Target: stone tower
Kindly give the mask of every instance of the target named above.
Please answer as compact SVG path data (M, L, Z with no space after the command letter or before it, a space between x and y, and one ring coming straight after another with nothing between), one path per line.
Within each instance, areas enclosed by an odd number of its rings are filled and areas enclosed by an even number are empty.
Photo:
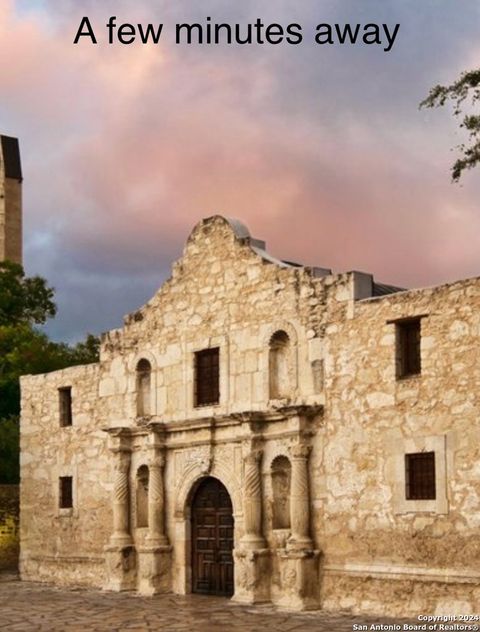
M9 260L22 264L22 174L18 139L0 134L0 261Z

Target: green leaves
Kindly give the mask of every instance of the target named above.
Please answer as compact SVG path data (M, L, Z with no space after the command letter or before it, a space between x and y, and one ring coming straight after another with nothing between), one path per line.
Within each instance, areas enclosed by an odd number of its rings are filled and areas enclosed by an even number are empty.
M46 322L47 318L52 317L56 314L56 307L53 301L54 292L53 288L48 287L45 280L39 276L25 277L24 271L21 265L8 261L2 261L0 265L0 325L11 325L19 323L42 324Z
M42 277L25 277L23 267L10 261L0 262L0 483L18 482L18 417L20 413L20 392L19 379L21 375L44 373L80 364L86 364L98 361L100 340L89 333L85 341L72 346L51 341L46 334L36 329L34 325L43 323L56 314L56 307L53 301L54 292Z
M44 373L80 364L86 364L98 361L99 339L92 335L88 335L86 341L73 346L62 343L56 343L49 340L46 334L37 330L30 325L24 323L12 326L0 326L0 420L11 415L18 415L20 411L20 396L19 379L21 375Z
M454 106L453 114L461 119L460 128L464 128L468 133L470 144L463 143L456 147L462 153L461 157L457 159L452 167L452 178L454 182L458 182L464 171L472 168L480 163L480 115L473 113L462 114L467 101L471 107L479 106L480 98L480 68L462 74L458 80L449 86L438 85L431 89L427 98L420 103L420 108L426 107L430 108L444 106L448 99L452 102Z

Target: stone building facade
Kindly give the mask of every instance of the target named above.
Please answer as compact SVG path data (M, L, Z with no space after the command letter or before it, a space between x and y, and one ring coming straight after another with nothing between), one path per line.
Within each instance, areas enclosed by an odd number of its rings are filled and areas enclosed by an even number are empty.
M368 273L341 273L275 260L241 223L216 216L199 222L188 239L182 258L174 264L171 277L145 306L125 319L124 327L103 335L100 363L22 378L21 465L21 575L23 579L153 594L166 591L225 594L242 603L270 602L286 608L338 610L395 615L474 612L480 602L480 279L465 280L439 287L408 291L376 283Z

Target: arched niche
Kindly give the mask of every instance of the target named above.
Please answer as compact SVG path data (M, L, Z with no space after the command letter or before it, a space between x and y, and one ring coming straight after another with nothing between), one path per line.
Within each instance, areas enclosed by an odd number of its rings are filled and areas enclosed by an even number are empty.
M290 397L292 393L292 364L291 341L287 333L283 330L277 330L271 337L269 343L269 399L281 399Z
M148 466L143 465L138 468L136 476L136 527L141 528L148 527L148 499L149 477L149 471Z
M152 395L152 368L150 362L144 358L141 358L136 365L136 412L139 417L148 416L152 414Z
M291 482L291 464L289 459L285 455L280 455L273 460L271 466L271 478L273 499L272 514L272 529L290 529L290 504Z

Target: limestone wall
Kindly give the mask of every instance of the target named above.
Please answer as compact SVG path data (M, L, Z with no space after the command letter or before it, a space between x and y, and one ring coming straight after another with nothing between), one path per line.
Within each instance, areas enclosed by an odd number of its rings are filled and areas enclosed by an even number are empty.
M307 269L277 266L255 253L249 245L241 243L222 218L197 227L189 240L182 259L174 266L172 276L147 305L126 319L126 329L107 333L102 346L100 392L106 414L112 420L124 419L130 425L135 416L135 368L139 359L146 358L151 362L153 370L153 409L156 415L168 420L179 420L208 414L209 410L194 408L193 365L194 352L210 346L220 346L221 377L219 406L215 407L215 414L265 408L268 401L268 341L275 331L285 328L295 347L294 369L291 378L291 399L297 401L316 401L321 394L315 386L312 365L318 354L318 336L322 326L323 310L331 278L315 278ZM335 279L336 285L351 291L349 277Z
M0 570L15 570L18 565L19 543L19 489L18 485L0 485Z
M479 338L480 332L480 280L474 279L436 288L404 292L381 298L357 302L351 314L341 321L330 320L325 333L325 425L322 436L323 447L315 452L312 467L315 495L315 529L317 542L324 552L325 570L323 593L324 605L329 608L352 607L360 611L383 611L387 599L390 614L413 614L445 609L461 612L473 611L480 601L478 568L480 560L478 533L480 522L479 412L480 384ZM435 448L444 467L437 489L437 506L419 504L414 512L405 501L404 454ZM395 319L421 315L421 375L397 380L395 372ZM390 577L395 580L386 591L379 589L379 584L386 585ZM420 579L418 584L411 583L414 576ZM395 598L403 592L408 598Z
M22 378L21 463L21 574L23 579L43 580L67 583L101 586L103 571L103 547L111 530L110 494L112 486L109 456L100 418L95 416L95 404L97 397L98 365L87 365L63 370L48 374ZM72 386L73 426L60 427L58 388ZM73 476L73 509L59 509L59 480L60 476Z

